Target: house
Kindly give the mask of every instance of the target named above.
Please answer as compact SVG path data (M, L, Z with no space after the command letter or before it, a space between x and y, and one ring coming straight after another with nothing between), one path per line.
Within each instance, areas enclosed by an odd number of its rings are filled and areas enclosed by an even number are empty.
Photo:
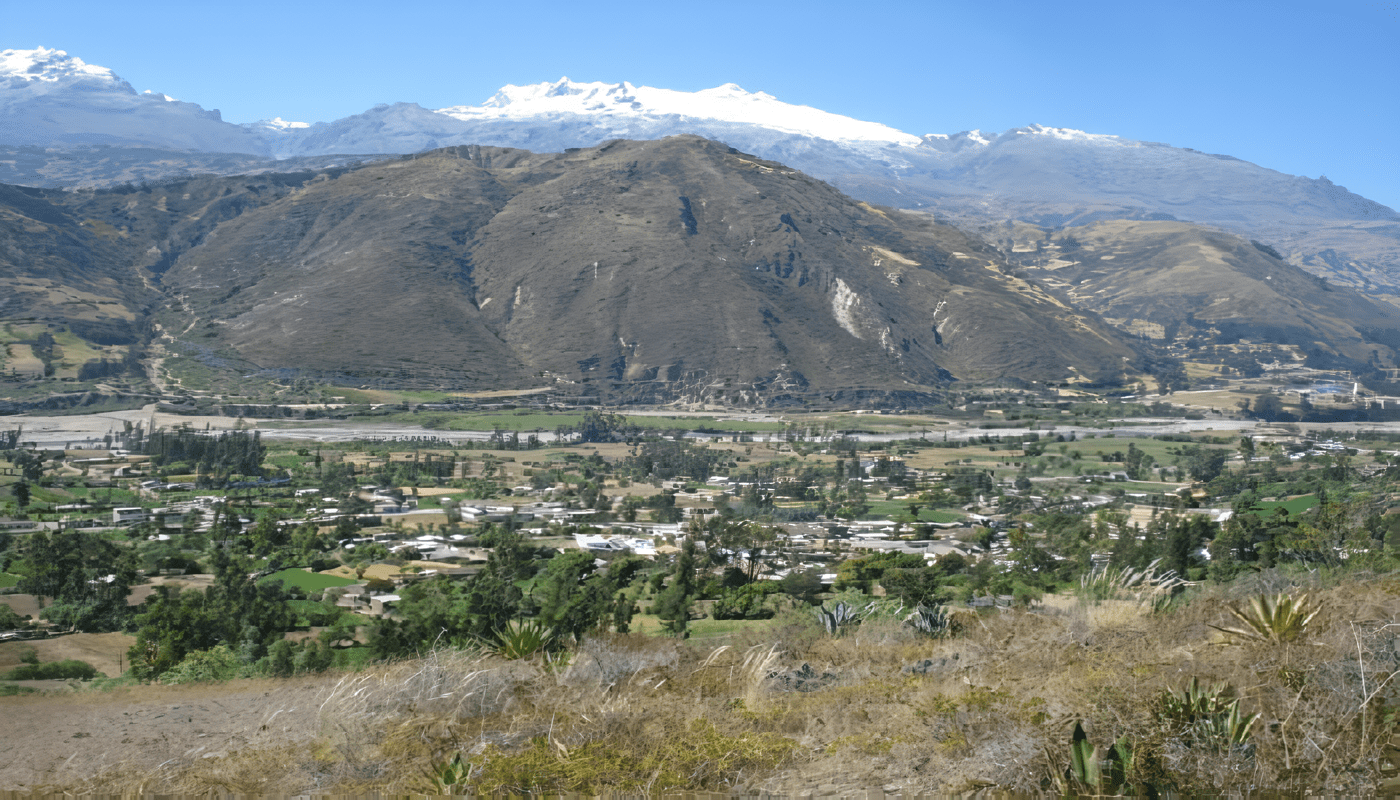
M384 594L380 595L374 595L369 598L370 604L370 613L379 616L387 616L393 609L393 605L402 599L400 596L395 594Z
M146 521L147 515L144 509L137 507L117 507L112 510L113 520L113 525L118 526L123 526L140 523Z

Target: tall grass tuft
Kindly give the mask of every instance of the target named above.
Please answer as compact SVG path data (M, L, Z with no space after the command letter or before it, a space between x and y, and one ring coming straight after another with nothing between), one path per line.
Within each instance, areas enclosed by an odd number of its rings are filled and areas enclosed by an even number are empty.
M1161 559L1157 559L1141 570L1108 567L1085 574L1081 579L1078 594L1081 600L1092 603L1114 600L1129 600L1148 605L1156 609L1163 607L1170 599L1174 590L1185 583L1174 571L1169 570L1158 573L1158 569Z

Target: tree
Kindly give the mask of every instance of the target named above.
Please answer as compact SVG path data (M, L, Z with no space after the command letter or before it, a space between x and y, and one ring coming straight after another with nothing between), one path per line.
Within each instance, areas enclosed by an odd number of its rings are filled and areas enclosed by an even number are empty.
M586 632L606 623L620 606L630 606L630 601L618 595L644 563L639 559L627 555L610 563L606 571L597 574L593 554L588 551L569 551L551 559L537 581L537 592L539 596L539 619L559 637L581 638ZM630 614L625 614L626 622L630 622Z
M666 630L676 636L685 636L688 624L690 611L696 592L697 547L695 537L687 538L673 568L670 583L658 596L654 604L657 616L666 623Z
M1181 454L1185 460L1185 464L1193 479L1202 482L1208 482L1220 475L1224 468L1228 455L1224 449L1201 446L1187 446L1180 449Z
M25 509L29 503L31 495L30 488L27 482L22 481L12 486L12 491L18 506L21 510Z
M19 587L22 592L53 598L54 604L45 610L45 616L59 626L91 632L119 630L125 623L129 613L126 600L130 587L137 579L137 557L132 549L119 547L111 541L93 533L70 531L52 533L40 532L30 536L24 559L13 567L21 576Z
M1254 401L1253 414L1256 418L1271 422L1276 421L1285 421L1292 418L1292 415L1285 413L1281 399L1275 395L1270 393L1257 396Z
M1247 467L1254 456L1255 452L1255 447L1253 438L1248 436L1241 436L1238 446L1238 449Z

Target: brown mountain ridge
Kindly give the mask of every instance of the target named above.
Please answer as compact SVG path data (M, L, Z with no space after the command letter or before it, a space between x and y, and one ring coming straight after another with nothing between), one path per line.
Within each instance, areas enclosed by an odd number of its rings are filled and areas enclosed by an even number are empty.
M103 191L23 191L23 203L0 194L9 249L0 251L0 270L13 282L58 279L63 270L106 281L133 324L157 318L174 351L205 359L212 366L345 381L380 380L459 388L522 388L547 382L620 400L714 399L764 403L839 392L886 396L937 392L954 380L1062 381L1077 375L1109 375L1138 369L1141 336L1094 292L1064 290L1063 274L1008 261L997 248L922 213L869 207L802 173L697 136L646 142L617 141L555 155L468 145L356 167L226 178L211 177ZM1398 315L1341 286L1319 301L1304 281L1289 279L1271 287L1307 313L1321 346L1360 362L1393 364ZM1172 292L1182 274L1169 253L1135 260L1123 254L1115 281L1134 286L1149 306L1154 292L1165 298L1153 324L1202 319L1229 288L1201 282L1200 290ZM62 324L64 307L31 303L23 311ZM1365 324L1335 320L1364 308ZM1228 285L1236 272L1216 270Z

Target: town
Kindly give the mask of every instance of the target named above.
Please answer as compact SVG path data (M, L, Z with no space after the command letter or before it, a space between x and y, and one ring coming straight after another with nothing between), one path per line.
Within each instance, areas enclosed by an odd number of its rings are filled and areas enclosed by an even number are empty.
M495 653L498 658L579 658L605 636L641 637L715 652L794 625L840 640L847 629L957 643L975 627L1079 607L1112 607L1139 621L1250 581L1318 581L1320 575L1386 574L1400 552L1400 515L1396 512L1400 433L1381 424L1321 424L1253 419L1228 392L1215 409L1186 394L1153 401L992 390L940 415L855 410L805 414L643 414L496 402L485 408L441 403L398 411L432 426L396 438L307 441L298 421L237 420L220 428L128 422L104 435L58 444L55 431L8 430L1 438L0 655L16 665L2 685L9 694L49 690L54 678L93 686L346 674L438 651ZM836 679L805 664L769 678L807 692ZM950 662L926 658L902 664L905 675L925 675Z

